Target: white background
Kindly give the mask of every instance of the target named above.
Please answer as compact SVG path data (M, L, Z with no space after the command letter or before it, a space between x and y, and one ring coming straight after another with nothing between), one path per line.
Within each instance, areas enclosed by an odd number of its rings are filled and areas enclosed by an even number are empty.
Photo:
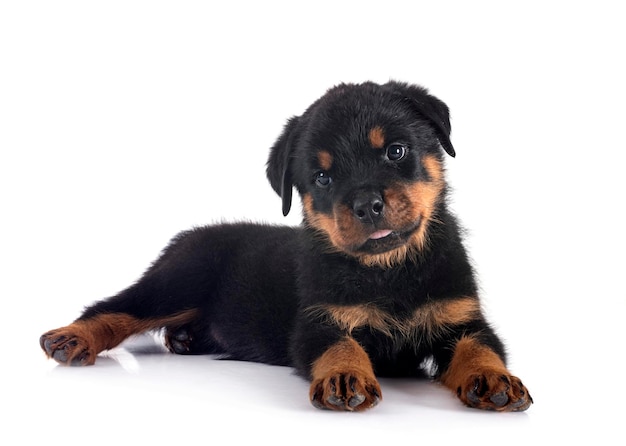
M3 389L1 393L0 443L11 444L102 444L132 441L141 444L212 444L223 435L229 442L269 440L277 444L328 443L495 444L592 442L624 445L623 381L625 298L622 275L624 267L624 78L624 14L617 1L433 2L372 2L175 2L147 1L3 2L0 6L0 275ZM118 349L91 368L61 368L46 360L37 343L40 333L71 322L92 301L115 293L135 280L176 232L191 226L239 219L294 224L300 221L299 206L283 219L279 200L264 179L266 154L288 117L299 113L335 83L393 79L423 84L452 109L452 140L459 155L447 161L449 180L454 189L452 205L468 230L467 242L480 277L485 310L510 348L511 368L529 387L536 403L523 414L484 413L462 407L453 396L436 384L382 380L384 400L376 409L360 415L316 411L307 401L308 385L285 368L164 354L148 344Z

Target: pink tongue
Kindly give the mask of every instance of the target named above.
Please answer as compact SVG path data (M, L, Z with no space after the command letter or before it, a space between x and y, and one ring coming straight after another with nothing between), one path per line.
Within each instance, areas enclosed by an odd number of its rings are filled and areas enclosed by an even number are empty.
M383 238L389 235L393 231L386 229L384 230L380 230L373 233L369 236L369 239L374 239L372 240Z

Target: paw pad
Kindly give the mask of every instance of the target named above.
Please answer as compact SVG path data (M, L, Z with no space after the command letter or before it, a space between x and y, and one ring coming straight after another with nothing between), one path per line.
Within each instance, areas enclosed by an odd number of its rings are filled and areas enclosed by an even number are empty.
M518 378L514 376L492 373L485 373L478 375L474 375L468 378L465 385L457 387L457 395L467 406L472 407L489 410L504 411L522 411L527 409L533 402L532 398L526 388Z
M314 406L321 409L356 411L361 411L373 407L378 404L381 398L381 393L380 388L376 380L372 378L359 377L354 374L346 373L331 376L324 379L319 379L313 382L311 388L311 401Z

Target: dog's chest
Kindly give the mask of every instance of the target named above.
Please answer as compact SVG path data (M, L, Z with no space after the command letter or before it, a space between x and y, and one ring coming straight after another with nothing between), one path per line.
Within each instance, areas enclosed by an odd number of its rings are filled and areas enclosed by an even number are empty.
M366 329L397 340L406 340L431 342L454 326L468 322L476 318L480 311L479 305L476 299L468 297L427 302L404 316L385 310L374 304L339 305L331 304L321 304L308 307L306 311L309 315L320 319L327 323L335 325L350 335L357 330Z

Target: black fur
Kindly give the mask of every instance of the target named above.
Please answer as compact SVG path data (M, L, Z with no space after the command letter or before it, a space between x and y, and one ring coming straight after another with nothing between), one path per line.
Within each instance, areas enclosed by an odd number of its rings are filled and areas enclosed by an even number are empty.
M77 322L94 320L99 315L126 315L141 321L164 318L189 310L196 310L192 319L165 327L169 348L177 353L218 354L228 358L291 366L307 379L313 379L312 367L324 352L347 335L346 330L329 320L327 315L310 310L335 306L374 309L404 321L426 306L478 294L475 278L463 246L457 221L447 208L445 184L436 196L423 247L390 265L363 263L360 256L383 253L390 248L385 240L395 237L395 247L407 241L395 234L345 251L334 245L328 235L311 221L312 216L329 217L338 204L351 210L360 195L380 197L388 207L384 191L396 184L411 185L435 180L424 164L426 156L441 163L445 153L456 155L450 140L450 120L447 106L422 88L392 81L386 84L337 85L309 107L302 116L291 118L268 156L267 175L274 190L282 197L284 215L290 211L293 188L312 201L301 228L242 223L226 224L198 228L179 234L138 282L116 295L87 308ZM504 359L504 346L479 312L470 320L444 327L435 337L418 332L403 337L392 327L389 335L365 325L356 327L349 334L367 353L377 375L419 375L424 361L430 359L438 377L447 371L454 351L454 341L470 335ZM52 331L42 337L41 344L45 351L60 362L75 363L86 358L65 345L72 332ZM372 149L367 131L376 126L383 128L385 143L398 142L409 151L400 162L390 161L385 148ZM332 187L322 187L315 180L320 171L319 150L327 150L332 158Z

